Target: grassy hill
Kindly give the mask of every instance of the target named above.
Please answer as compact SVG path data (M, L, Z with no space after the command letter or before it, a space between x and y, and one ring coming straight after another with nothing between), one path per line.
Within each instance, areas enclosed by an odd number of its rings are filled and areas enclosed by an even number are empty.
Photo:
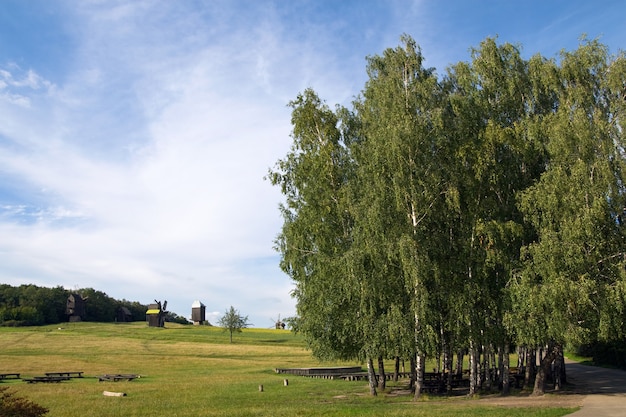
M50 384L27 384L20 380L0 382L18 394L48 408L50 417L83 417L134 416L138 417L215 416L439 416L561 416L573 410L558 408L507 408L485 407L472 400L429 401L411 402L409 396L397 396L384 393L374 398L368 396L366 383L304 378L275 374L274 368L340 365L336 363L319 364L304 348L303 340L298 336L283 330L247 329L236 335L233 345L228 342L228 334L217 328L170 324L165 328L148 328L145 323L107 324L82 322L51 326L16 328L0 328L0 373L19 372L23 378L51 372L70 371L84 371L85 378ZM98 382L97 375L113 373L140 374L141 378L128 382ZM125 392L128 396L119 398L103 396L103 391ZM286 377L290 379L287 387L283 382Z

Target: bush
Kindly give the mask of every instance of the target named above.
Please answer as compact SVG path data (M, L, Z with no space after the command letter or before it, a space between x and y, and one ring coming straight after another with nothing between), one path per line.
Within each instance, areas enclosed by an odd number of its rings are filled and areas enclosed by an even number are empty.
M15 396L14 393L10 392L7 387L0 387L0 416L5 417L37 417L42 416L48 413L48 409L37 404L27 399Z
M598 343L594 346L593 353L593 359L596 364L607 365L622 369L626 369L626 349L623 341L621 342Z
M577 348L576 353L581 356L589 356L593 358L594 364L598 365L615 367L626 370L626 341L619 341L601 342L599 341L592 344L584 345Z
M29 306L16 306L18 307L5 308L0 308L0 322L5 326L26 326L39 325L43 324L43 316L39 313L35 307Z
M167 312L165 317L165 321L168 322L181 324L185 325L192 324L191 322L184 317L176 314L172 312Z

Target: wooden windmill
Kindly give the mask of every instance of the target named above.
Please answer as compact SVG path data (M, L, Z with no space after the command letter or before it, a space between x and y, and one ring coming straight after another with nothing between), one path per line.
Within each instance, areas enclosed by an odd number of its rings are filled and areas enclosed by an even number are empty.
M85 303L88 297L83 298L80 294L75 293L71 293L68 297L66 304L66 313L69 317L69 322L76 322L81 321L83 316L86 314Z
M165 300L162 305L160 301L155 300L155 303L149 305L149 309L146 313L146 320L149 327L164 327L166 312L167 301Z

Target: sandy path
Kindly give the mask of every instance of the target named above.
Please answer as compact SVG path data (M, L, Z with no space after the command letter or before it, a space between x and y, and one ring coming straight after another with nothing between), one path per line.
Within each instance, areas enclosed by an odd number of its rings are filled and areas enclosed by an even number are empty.
M569 408L582 407L579 411L569 414L568 417L626 417L626 372L617 370L581 365L567 360L566 368L568 384L564 390L557 393L548 390L546 395L539 397L533 397L527 394L515 395L504 397L499 394L483 395L476 401L485 405L491 405L503 407L558 407Z
M573 384L576 391L586 395L582 402L582 409L568 416L574 417L622 417L626 416L626 372L619 370L601 368L581 365L574 363L568 363L566 367L568 374L568 381Z

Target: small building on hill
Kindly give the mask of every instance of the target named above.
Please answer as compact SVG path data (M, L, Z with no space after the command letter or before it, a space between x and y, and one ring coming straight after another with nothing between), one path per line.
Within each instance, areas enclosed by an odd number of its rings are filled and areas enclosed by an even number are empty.
M69 317L69 322L78 322L82 320L86 313L85 304L86 298L83 298L80 294L74 293L70 293L67 300L66 305L66 313Z
M192 303L192 321L194 325L199 325L203 324L206 320L206 309L205 305L198 300L197 300Z
M147 312L146 313L146 321L149 327L164 327L167 301L164 301L163 306L160 301L155 300L155 304L150 304Z
M122 306L117 309L116 314L116 322L121 322L123 323L132 321L132 314L130 310L126 307Z

